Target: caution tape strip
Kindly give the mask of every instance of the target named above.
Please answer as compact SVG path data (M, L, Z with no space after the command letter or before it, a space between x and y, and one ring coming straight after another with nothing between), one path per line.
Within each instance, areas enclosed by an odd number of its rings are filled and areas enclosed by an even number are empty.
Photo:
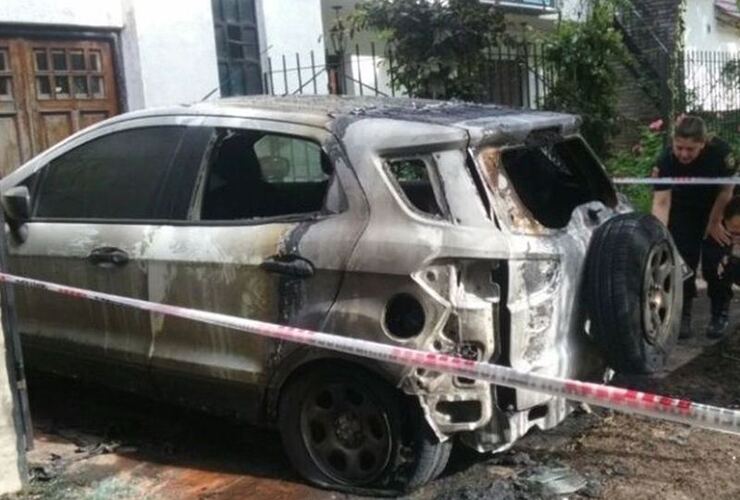
M634 177L617 177L611 179L615 184L622 185L740 185L740 177L694 177L654 178L650 177L646 178Z
M457 376L476 379L516 389L530 390L606 408L728 433L740 435L740 411L722 408L669 397L604 385L517 371L511 368L457 357L394 346L360 339L351 338L210 312L162 304L66 286L4 273L0 273L0 281L48 291L71 297L124 306L252 333L262 336L331 350L381 361L407 366L420 367Z

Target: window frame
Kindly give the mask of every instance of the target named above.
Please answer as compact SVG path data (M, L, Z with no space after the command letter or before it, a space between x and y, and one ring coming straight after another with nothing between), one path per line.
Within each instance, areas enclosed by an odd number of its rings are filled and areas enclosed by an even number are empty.
M214 36L216 47L217 62L219 73L219 87L223 97L243 95L249 95L247 80L250 66L256 67L258 73L257 84L258 91L252 94L261 94L264 90L262 63L259 56L260 52L260 39L258 21L258 11L256 1L251 0L252 20L248 19L246 13L242 12L237 1L236 6L239 20L228 20L223 0L211 0L213 19ZM245 49L249 44L243 39L237 42L230 42L229 33L230 28L238 29L243 38L248 31L254 31L256 38L256 46L257 58L245 54ZM242 73L243 89L233 89L234 81L231 70L237 66ZM242 52L241 57L232 57L230 52L232 43L238 45ZM221 68L222 64L226 66L228 75L226 81L222 81ZM226 46L224 51L220 45L218 35L219 31Z
M199 226L252 226L279 223L291 223L323 220L344 212L349 208L345 205L341 211L330 211L327 207L327 201L332 194L334 188L342 198L346 198L341 182L337 173L335 164L323 146L323 139L315 133L306 134L312 127L288 124L281 124L276 127L270 127L260 126L259 122L252 122L251 126L245 125L245 121L240 121L238 126L229 126L225 123L214 122L204 126L211 126L214 134L204 155L198 175L188 216L190 225ZM201 219L205 191L213 164L213 155L219 131L225 129L249 131L301 140L318 146L320 153L325 156L332 166L332 171L327 180L327 188L323 198L321 209L316 211L255 218L226 220Z
M470 157L475 167L475 172L483 186L488 197L494 221L501 228L505 228L515 234L533 234L530 229L523 229L512 220L510 207L506 207L513 202L520 215L527 218L537 226L537 234L552 235L567 233L568 226L554 228L545 226L532 214L529 208L523 202L503 163L503 158L506 153L514 152L549 145L563 144L570 142L579 144L598 168L596 172L582 172L580 164L578 174L587 177L589 189L595 189L595 182L602 182L606 194L613 198L611 204L601 201L607 206L616 207L618 203L614 186L607 174L605 167L586 140L579 134L569 134L567 135L557 135L553 138L535 139L530 143L505 144L501 146L493 144L483 144L474 149L470 149ZM501 162L497 174L505 177L510 191L509 196L513 198L507 202L507 196L503 195L500 187L491 186L493 179L489 179L485 172L486 168L480 156L488 149L496 150ZM539 134L543 130L534 130L533 134Z
M176 115L162 114L98 124L87 131L69 137L41 154L2 180L6 186L19 186L35 175L39 175L31 193L32 215L28 223L131 225L172 226L250 226L284 222L288 223L321 220L352 210L354 203L341 179L349 174L350 192L355 192L354 183L360 183L347 158L342 173L338 172L337 163L324 145L337 140L331 133L320 127L262 118L241 117L231 115L189 114L185 113ZM110 219L51 219L34 217L41 177L51 161L82 145L104 136L120 131L151 126L184 126L188 130L200 127L243 129L296 137L316 143L332 164L333 170L322 211L312 213L309 219L303 213L296 216L281 216L266 218L229 221L207 221L194 217L196 204L200 198L200 185L205 179L205 172L211 152L209 147L205 148L196 168L195 180L193 186L181 186L185 189L190 189L188 208L183 219L138 219L132 220ZM326 205L331 196L335 197L339 210L328 210ZM366 198L361 194L362 202L358 199L356 203L367 203ZM171 168L165 182L174 176ZM175 182L179 182L180 176L175 175Z
M183 135L170 161L161 177L160 184L157 189L161 191L173 174L173 165L183 144L182 140L187 134L189 126L186 120L173 116L146 119L132 120L101 127L82 135L75 135L62 142L37 158L37 166L31 170L28 174L13 184L17 186L21 185L37 174L38 176L32 187L31 198L31 214L28 223L81 224L130 225L168 225L175 221L168 219L148 218L144 219L82 218L39 217L36 215L40 198L40 190L49 172L49 167L52 162L73 151L90 143L118 133L146 128L165 127L176 127L183 128Z
M453 219L436 163L431 154L410 154L412 155L393 156L389 156L382 159L383 165L383 172L392 187L392 191L399 197L400 204L405 208L409 209L415 214L423 217L428 220L440 222L447 222L452 223ZM439 216L424 211L416 207L408 197L391 169L391 162L412 161L414 160L422 161L426 167L430 182L436 202L441 212Z

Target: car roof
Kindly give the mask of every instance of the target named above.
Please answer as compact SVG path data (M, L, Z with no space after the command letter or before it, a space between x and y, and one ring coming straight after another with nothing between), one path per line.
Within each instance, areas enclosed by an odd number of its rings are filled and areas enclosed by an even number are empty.
M212 115L275 120L316 126L335 131L350 122L373 118L379 118L458 127L464 128L478 136L489 135L496 130L512 133L530 131L537 128L560 127L565 135L577 132L580 121L576 116L568 114L512 108L495 105L455 101L440 101L408 98L331 96L266 96L262 95L224 98L192 104L127 113L107 122L141 117L169 115Z

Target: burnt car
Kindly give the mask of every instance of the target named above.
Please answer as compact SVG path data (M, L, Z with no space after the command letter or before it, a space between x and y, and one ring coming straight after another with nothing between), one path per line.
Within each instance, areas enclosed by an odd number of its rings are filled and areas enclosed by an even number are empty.
M151 301L218 312L503 365L523 372L600 381L614 371L648 373L661 369L677 337L681 300L680 260L665 228L651 216L635 214L614 189L597 158L578 134L578 117L473 104L397 99L321 97L239 98L125 114L95 125L49 149L0 181L13 274ZM574 406L564 399L415 368L380 363L171 317L27 289L17 289L17 313L26 362L30 367L95 381L192 406L234 414L256 424L279 427L290 459L302 476L317 485L348 491L393 494L416 488L443 472L453 441L486 453L505 449L532 427L551 428L563 420Z

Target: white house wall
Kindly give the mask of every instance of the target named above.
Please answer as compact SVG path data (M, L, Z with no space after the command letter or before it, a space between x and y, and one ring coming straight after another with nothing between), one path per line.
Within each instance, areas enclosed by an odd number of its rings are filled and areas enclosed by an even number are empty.
M122 34L122 48L129 109L137 109L198 101L219 86L217 60L211 2L207 0L124 0L125 29Z
M22 480L19 466L20 462L19 452L21 454L14 418L14 400L12 396L8 373L11 364L6 362L7 358L4 342L4 335L0 332L0 379L0 495L17 492L22 488Z
M19 23L65 25L73 26L122 28L123 22L121 0L1 0L0 5L0 23Z
M258 16L260 21L262 61L263 71L268 71L268 57L272 64L274 89L275 94L292 93L297 91L303 83L307 92L313 92L313 82L309 83L313 75L311 60L312 51L315 65L319 70L323 68L325 63L324 28L322 18L321 0L258 0ZM324 73L315 80L318 93L326 93L327 80ZM297 69L296 53L301 62L300 78ZM287 73L283 73L283 55L286 60Z
M718 22L713 0L687 0L687 8L685 18L686 25L685 44L686 48L690 50L715 51L731 51L736 52L740 51L740 30Z
M125 109L130 110L197 101L219 86L213 19L210 0L0 0L0 23L13 24L34 24L42 31L45 24L51 27L100 28L120 30L121 44L121 65L126 88Z
M692 104L699 108L712 109L716 111L738 109L740 105L740 95L736 92L724 92L723 83L719 76L723 64L731 59L731 52L740 58L740 30L718 22L713 0L687 0L685 44L686 48L686 83Z

